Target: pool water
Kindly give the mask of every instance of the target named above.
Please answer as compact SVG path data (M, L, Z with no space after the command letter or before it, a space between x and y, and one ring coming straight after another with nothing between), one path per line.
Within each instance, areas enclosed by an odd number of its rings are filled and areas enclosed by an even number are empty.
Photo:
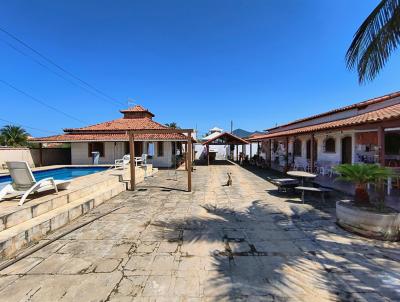
M105 167L67 167L63 168L52 169L32 172L34 176L37 181L42 179L51 177L58 180L68 180L73 179L77 177L83 176L99 172L104 171L109 168ZM0 189L12 181L11 176L0 176Z

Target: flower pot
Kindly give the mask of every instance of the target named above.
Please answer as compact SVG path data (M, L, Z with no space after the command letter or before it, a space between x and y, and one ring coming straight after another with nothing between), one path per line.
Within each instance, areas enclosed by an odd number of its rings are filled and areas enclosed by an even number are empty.
M362 235L369 238L392 241L400 241L400 213L380 213L366 210L366 209L357 207L348 202L342 201L338 201L336 204L336 209L337 223L345 229L352 232Z

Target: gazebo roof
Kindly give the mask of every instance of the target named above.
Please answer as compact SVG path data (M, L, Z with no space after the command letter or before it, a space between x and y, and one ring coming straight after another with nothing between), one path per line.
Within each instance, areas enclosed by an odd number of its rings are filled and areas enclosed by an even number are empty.
M224 132L202 143L204 145L242 145L247 144L249 143L245 140L232 134L227 132Z

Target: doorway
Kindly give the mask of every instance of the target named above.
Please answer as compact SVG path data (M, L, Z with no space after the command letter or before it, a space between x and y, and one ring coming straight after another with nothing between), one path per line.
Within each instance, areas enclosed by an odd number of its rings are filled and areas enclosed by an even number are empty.
M342 147L341 148L342 152L341 161L342 159L342 164L351 164L352 162L352 138L350 136L342 138L341 143Z
M134 149L135 153L134 156L137 157L141 157L143 152L143 142L139 141L135 141L134 144ZM130 154L130 151L129 142L125 142L125 154Z
M311 139L307 141L306 146L306 157L309 161L311 158ZM317 161L318 157L317 146L317 142L315 139L314 142L313 150L314 156L314 161Z

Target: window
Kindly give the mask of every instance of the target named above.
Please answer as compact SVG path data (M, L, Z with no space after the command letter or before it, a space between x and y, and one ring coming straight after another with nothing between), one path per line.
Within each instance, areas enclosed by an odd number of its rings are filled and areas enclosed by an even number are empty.
M157 142L157 156L160 157L164 156L164 142L160 141L162 142Z
M92 152L98 152L100 153L100 157L104 157L104 143L102 142L92 142L88 144L88 157L92 157Z
M335 143L336 143L334 138L328 138L325 140L324 149L325 147L325 152L328 153L335 153L336 151Z

